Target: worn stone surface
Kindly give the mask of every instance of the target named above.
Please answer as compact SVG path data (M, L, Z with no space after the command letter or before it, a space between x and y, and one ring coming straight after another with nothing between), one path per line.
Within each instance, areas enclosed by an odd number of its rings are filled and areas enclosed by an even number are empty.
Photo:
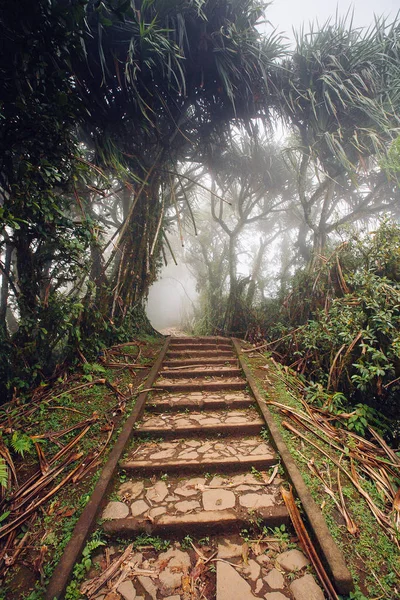
M178 502L173 506L180 512L187 513L187 512L200 508L200 504L198 501L194 500L192 501L184 501Z
M318 585L311 574L307 574L294 581L290 585L290 589L293 595L295 600L324 600L325 596L322 590Z
M136 591L131 580L126 580L118 586L117 591L124 599L125 600L135 600L136 598Z
M185 552L178 549L170 548L168 551L160 554L156 563L157 566L168 564L159 574L159 579L162 586L167 592L173 591L177 588L181 586L182 576L188 573L191 563L189 555Z
M166 459L172 457L174 454L174 449L170 448L172 449L162 450L160 451L152 454L151 453L150 458L154 460Z
M155 442L144 443L134 449L134 454L131 458L127 457L127 461L155 461L167 464L172 460L207 460L213 458L235 458L239 461L243 461L245 457L253 457L258 460L261 456L271 459L276 454L270 445L264 442L260 443L260 438L256 436L252 436L245 440L240 438L233 443L222 443L216 439L203 441L188 439L179 439L169 442L167 447L165 442ZM202 423L197 423L197 429L201 427ZM198 442L198 445L193 445L193 442Z
M294 549L283 553L277 556L276 561L284 570L289 571L298 571L310 564L308 559L304 555L303 553L296 549Z
M222 559L226 559L238 557L242 555L242 545L233 543L231 543L229 539L225 539L223 544L218 544L218 552L217 557Z
M112 592L107 593L105 597L104 596L104 600L121 600L121 597L119 593L115 592L112 591Z
M260 555L255 559L262 565L269 564L271 563L271 559L268 555L264 554Z
M254 560L253 559L249 559L247 565L244 567L243 572L244 573L246 577L253 581L256 581L260 575L261 569L260 565Z
M184 485L175 488L174 493L184 497L189 497L198 494L198 486L202 486L205 482L205 478L192 478L185 482Z
M268 592L270 593L266 593L264 597L267 600L288 600L288 596L287 596L280 592Z
M161 502L165 499L168 494L168 487L164 481L157 481L154 486L148 489L146 493L146 499L152 502L156 503Z
M146 576L138 576L138 580L144 589L150 596L152 600L157 600L157 589L151 578ZM138 600L138 597L135 599Z
M143 500L137 500L131 504L131 512L134 518L142 514L149 509L149 507L147 503Z
M122 502L113 501L108 503L108 504L103 512L102 517L104 519L117 519L126 518L129 514L129 509L127 505Z
M181 597L178 595L172 595L174 596L169 596L164 599L165 600L180 600Z
M232 566L225 562L219 561L217 563L217 595L218 600L253 600L256 598L253 594L250 586L237 572Z
M151 518L155 518L167 512L167 508L165 506L162 506L153 508L149 511L149 515Z
M228 490L222 490L213 489L203 492L202 497L203 506L205 511L212 510L222 510L234 507L236 500L235 495L232 491Z
M283 576L279 570L275 568L274 567L267 575L264 579L264 580L268 585L271 589L283 589L285 584L285 581Z
M240 496L239 501L240 505L247 508L252 509L265 508L270 507L274 505L274 495L250 493Z
M129 481L124 483L119 487L118 491L118 495L125 498L130 499L134 499L138 497L142 492L144 488L144 482L140 481L135 482Z

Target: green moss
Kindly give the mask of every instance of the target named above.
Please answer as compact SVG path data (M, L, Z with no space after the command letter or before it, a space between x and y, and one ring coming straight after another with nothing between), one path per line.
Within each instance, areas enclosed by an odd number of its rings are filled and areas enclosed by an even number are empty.
M281 434L301 473L314 499L319 506L323 506L323 513L331 534L344 554L346 563L354 579L358 596L368 590L369 599L379 597L388 600L395 600L399 597L398 578L400 571L400 554L395 544L378 524L365 501L345 475L341 474L341 481L347 509L359 528L359 535L351 535L347 530L331 498L324 492L322 484L310 471L306 465L311 458L318 469L323 471L328 467L334 483L337 476L337 466L305 441L299 445L299 439L282 426L283 416L275 406L268 405ZM256 379L257 387L265 399L275 401L303 412L303 405L293 392L292 382L296 380L293 375L288 374L266 355L262 357L246 359ZM349 461L329 445L309 432L302 429L302 434L308 439L312 441L337 460L342 459L342 463L345 468L350 469ZM362 478L362 485L378 506L383 508L384 502L376 488L369 480ZM256 368L261 365L265 366L266 361L269 367L268 376L273 385L268 384L257 378Z

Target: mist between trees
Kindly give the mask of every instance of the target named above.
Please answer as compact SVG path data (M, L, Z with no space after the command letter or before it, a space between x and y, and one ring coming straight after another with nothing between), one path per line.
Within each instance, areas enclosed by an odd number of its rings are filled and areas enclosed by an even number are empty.
M385 401L390 408L400 374L399 303L399 186L400 26L379 18L368 30L354 29L350 19L335 19L298 36L293 49L271 28L262 33L259 24L268 15L252 0L123 1L23 0L0 8L4 37L0 62L3 84L0 94L1 294L0 300L1 374L3 398L19 394L78 360L94 360L105 345L129 339L138 332L153 331L144 311L148 291L164 264L177 260L170 240L173 230L185 241L185 263L195 278L199 295L190 326L195 333L237 335L253 341L283 339L272 346L276 357L324 385L326 390L346 394L355 402L369 398L372 406Z

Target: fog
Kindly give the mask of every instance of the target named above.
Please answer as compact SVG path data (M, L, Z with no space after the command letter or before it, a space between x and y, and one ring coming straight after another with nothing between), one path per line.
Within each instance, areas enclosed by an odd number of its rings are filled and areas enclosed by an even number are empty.
M293 0L275 0L268 8L266 14L272 25L275 28L280 32L284 32L289 38L293 37L293 28L298 29L304 25L305 30L309 30L309 23L312 21L317 21L322 24L331 17L335 17L336 9L339 15L345 15L349 10L353 12L353 22L355 27L369 27L374 21L374 14L383 15L393 19L400 9L400 3L396 0L381 0L379 3L374 0L353 0L353 3L346 0L340 0L337 2L322 2L319 0L303 0L300 2Z
M177 250L179 243L178 234L170 236L170 243L174 248L179 261L177 266L172 261L162 268L159 278L150 288L147 303L147 315L153 327L158 331L171 328L179 329L184 325L189 327L193 316L193 309L198 297L196 290L196 283L193 277L184 263L184 253Z

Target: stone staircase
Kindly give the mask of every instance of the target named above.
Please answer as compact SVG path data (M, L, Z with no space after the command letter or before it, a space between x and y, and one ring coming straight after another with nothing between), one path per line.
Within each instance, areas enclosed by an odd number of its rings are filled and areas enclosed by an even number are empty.
M103 513L103 530L111 539L133 538L141 533L171 537L178 540L190 535L196 539L204 535L228 537L255 523L272 527L289 524L289 517L279 491L283 479L278 475L270 479L270 473L279 460L266 435L265 423L256 408L245 377L240 369L235 350L230 340L218 337L200 338L172 338L166 356L148 399L143 417L136 429L131 446L120 465L120 478L124 481L116 487L117 500L110 500ZM223 600L229 597L224 591L226 584L226 564L217 562L216 599ZM248 585L248 593L242 598L258 598Z

